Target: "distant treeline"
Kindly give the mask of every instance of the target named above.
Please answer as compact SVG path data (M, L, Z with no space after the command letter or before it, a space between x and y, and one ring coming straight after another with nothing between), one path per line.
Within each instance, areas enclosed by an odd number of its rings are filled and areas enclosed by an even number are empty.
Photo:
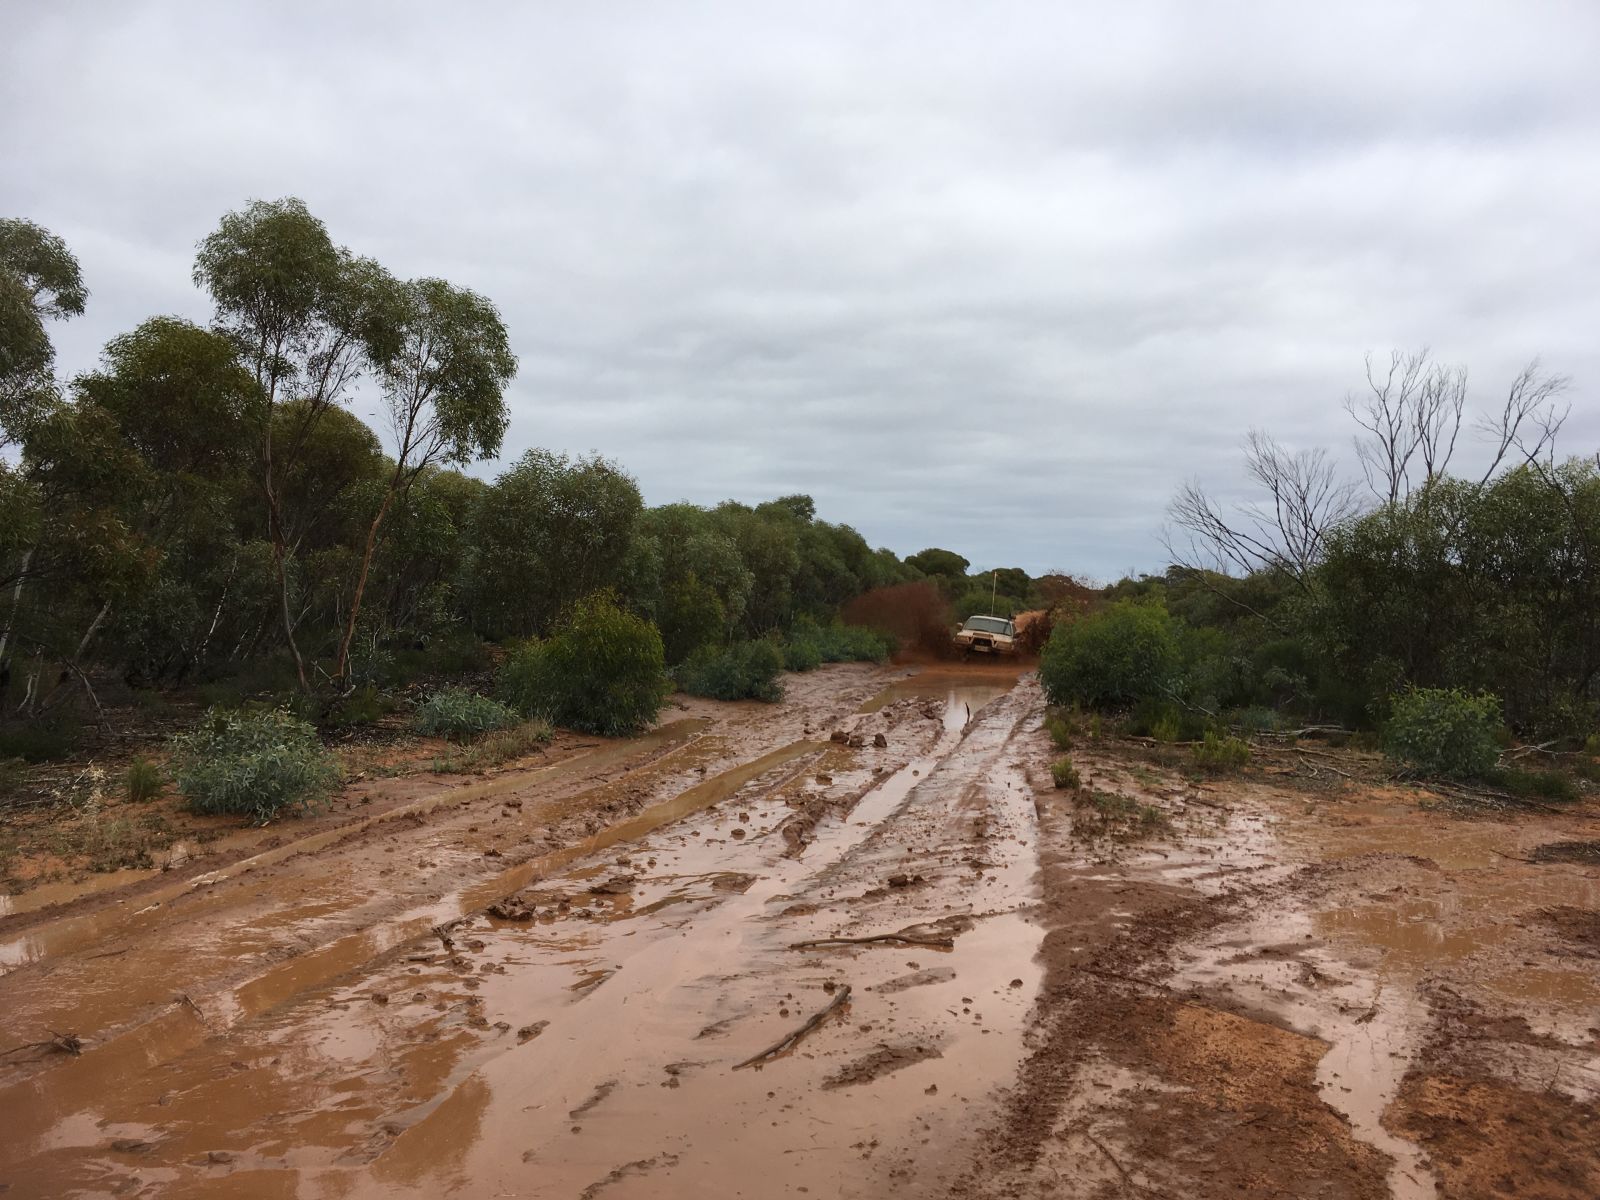
M818 520L811 498L797 494L758 504L644 506L636 481L612 460L529 451L487 483L458 469L499 454L508 416L503 395L517 368L499 312L485 297L440 279L404 280L339 246L301 202L288 198L231 212L199 246L193 279L215 303L209 327L161 315L110 341L97 369L64 382L56 377L48 323L82 313L88 296L75 257L60 239L27 220L0 221L0 647L0 723L47 721L92 713L106 694L196 685L219 697L278 693L336 698L358 687L483 668L486 643L545 636L577 601L599 591L658 626L669 666L708 644L731 644L835 620L842 605L870 590L932 577L956 604L989 605L990 576L967 577L965 559L933 549L904 561L844 525ZM1033 581L1014 570L1001 572L999 604L1025 602ZM379 413L375 429L349 410L356 398Z

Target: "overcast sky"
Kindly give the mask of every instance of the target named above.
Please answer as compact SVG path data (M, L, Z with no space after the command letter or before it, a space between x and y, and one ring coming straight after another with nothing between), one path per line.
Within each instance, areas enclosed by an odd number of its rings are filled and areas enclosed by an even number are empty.
M502 309L520 362L503 462L532 446L606 454L635 475L649 503L812 493L820 512L903 554L943 544L984 565L1066 569L1105 579L1164 563L1159 533L1173 488L1194 476L1223 491L1239 485L1239 440L1256 425L1298 446L1350 447L1342 396L1360 383L1363 354L1422 345L1470 367L1476 398L1489 403L1530 355L1572 378L1568 450L1600 446L1600 3L1527 3L819 4L76 3L9 0L0 42L0 214L32 217L69 240L93 293L86 316L55 328L63 373L92 366L105 340L159 311L209 319L190 277L195 242L248 199L300 195L340 242L405 276L438 275L488 294Z

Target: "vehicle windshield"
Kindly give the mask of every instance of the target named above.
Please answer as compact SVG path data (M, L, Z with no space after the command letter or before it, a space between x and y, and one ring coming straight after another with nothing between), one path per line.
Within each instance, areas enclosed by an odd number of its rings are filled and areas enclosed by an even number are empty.
M991 633L996 634L1009 634L1011 630L1011 622L1001 618L982 616L969 617L963 626L965 630Z

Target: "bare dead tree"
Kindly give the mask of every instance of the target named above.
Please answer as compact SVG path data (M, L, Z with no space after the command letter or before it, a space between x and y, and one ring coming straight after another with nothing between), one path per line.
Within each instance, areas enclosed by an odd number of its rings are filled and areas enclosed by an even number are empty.
M1392 350L1387 371L1376 370L1370 353L1365 360L1367 391L1363 395L1350 394L1343 407L1366 433L1355 440L1356 452L1369 488L1381 502L1392 504L1410 495L1417 485L1441 477L1449 467L1461 431L1468 389L1466 368L1433 362L1428 348L1407 354ZM1416 481L1413 474L1420 469L1423 479Z
M1251 431L1244 445L1248 473L1263 489L1267 498L1224 508L1195 480L1183 485L1168 510L1173 524L1187 536L1187 551L1179 553L1169 529L1167 548L1176 563L1196 569L1248 575L1261 570L1279 570L1304 585L1313 567L1321 560L1328 532L1355 512L1354 485L1340 479L1336 464L1326 450L1319 448L1292 452L1263 432Z
M1569 377L1544 373L1539 358L1534 358L1514 378L1500 411L1480 418L1476 427L1495 448L1491 460L1477 483L1483 487L1500 468L1514 449L1528 465L1547 458L1553 461L1556 440L1570 410L1570 405L1557 409L1557 399L1569 386Z

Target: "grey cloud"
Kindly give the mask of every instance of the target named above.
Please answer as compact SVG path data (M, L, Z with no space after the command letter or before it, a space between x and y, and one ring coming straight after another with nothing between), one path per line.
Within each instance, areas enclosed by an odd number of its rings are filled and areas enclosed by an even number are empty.
M224 212L255 196L302 195L340 240L405 274L441 274L489 294L503 309L521 359L506 457L533 445L607 453L635 473L651 502L814 493L822 513L904 553L943 543L979 562L1073 569L1101 577L1160 566L1163 511L1173 488L1190 475L1236 491L1239 440L1251 426L1347 453L1350 428L1339 407L1367 351L1429 343L1443 359L1468 362L1485 398L1533 353L1576 380L1569 448L1600 444L1593 388L1600 375L1600 223L1600 11L1591 4L699 5L65 4L28 8L1 54L0 207L47 223L75 246L94 291L88 316L58 329L63 369L89 366L106 338L154 312L207 313L188 279L194 244Z

